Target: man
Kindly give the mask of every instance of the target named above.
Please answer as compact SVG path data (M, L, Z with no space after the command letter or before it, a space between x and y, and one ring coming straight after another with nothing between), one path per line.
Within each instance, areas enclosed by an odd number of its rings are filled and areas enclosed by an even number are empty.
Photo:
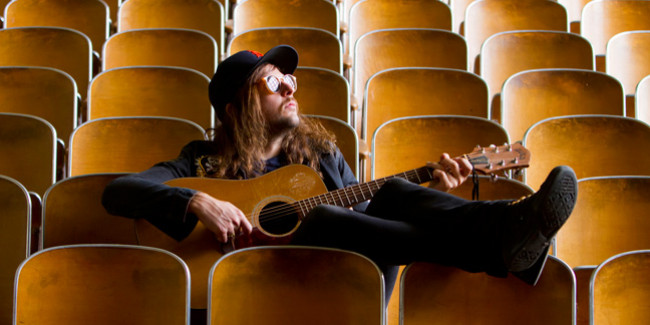
M356 180L330 135L321 126L301 117L294 95L298 82L291 74L298 65L298 55L292 47L280 45L263 54L252 51L238 52L222 62L210 83L209 96L221 124L216 130L213 141L196 141L187 145L176 160L161 163L142 173L125 176L112 182L105 190L103 204L110 213L133 218L144 218L177 240L185 239L199 220L223 243L237 235L248 236L254 228L242 211L231 203L198 191L167 186L161 183L174 178L194 176L240 179L253 178L289 164L304 164L318 171L329 191L355 184ZM355 251L371 258L385 272L388 289L392 288L397 265L418 261L432 262L458 267L471 272L483 272L504 278L510 272L530 284L535 284L543 268L550 240L569 216L575 203L577 188L576 176L569 167L556 167L537 193L520 201L469 201L444 193L463 183L473 168L465 158L452 158L444 153L434 171L433 180L428 188L399 179L389 180L369 202L355 206L353 210L325 205L316 206L305 218L291 239L291 244L331 247Z

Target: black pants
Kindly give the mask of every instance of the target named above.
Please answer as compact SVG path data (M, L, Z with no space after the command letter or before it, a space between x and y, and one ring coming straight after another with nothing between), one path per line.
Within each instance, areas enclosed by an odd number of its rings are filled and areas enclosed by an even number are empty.
M364 213L344 208L324 205L318 206L311 211L294 234L291 244L337 248L353 251L368 257L376 263L384 274L387 304L397 276L398 266L420 261L440 264L457 267L470 272L486 272L494 276L504 277L508 274L503 264L501 252L501 202L487 201L470 201L439 191L420 186L401 179L394 179L387 182L374 196ZM206 314L205 310L192 310L192 325L205 323Z
M310 212L294 235L292 244L330 247L353 251L368 257L376 263L384 273L388 300L397 275L398 265L404 265L413 262L431 262L460 268L472 272L486 272L495 276L506 276L507 272L502 261L500 231L502 222L499 213L502 203L485 201L470 201L439 191L420 186L401 179L393 179L386 183L374 196L364 213L344 208L324 205L317 207Z

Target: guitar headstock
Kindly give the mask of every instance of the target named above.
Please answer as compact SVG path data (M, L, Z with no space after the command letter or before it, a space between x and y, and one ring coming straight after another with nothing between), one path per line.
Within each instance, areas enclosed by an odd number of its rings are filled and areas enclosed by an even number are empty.
M491 175L509 170L516 170L528 167L530 159L530 151L519 142L511 144L506 144L501 146L477 147L471 153L467 154L467 157L477 173L487 175Z

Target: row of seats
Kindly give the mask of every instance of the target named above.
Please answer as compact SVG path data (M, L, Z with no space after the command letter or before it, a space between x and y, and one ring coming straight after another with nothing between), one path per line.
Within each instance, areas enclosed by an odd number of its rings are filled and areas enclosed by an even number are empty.
M234 2L231 22L228 10L231 1L197 0L190 2L139 0L122 4L112 0L108 6L100 0L68 2L64 7L54 2L39 2L32 0L18 0L5 7L6 25L10 27L33 26L42 25L68 27L79 30L90 37L95 51L99 52L110 34L110 16L115 16L118 33L132 29L169 27L201 30L212 36L219 46L219 54L225 50L224 36L227 32L237 35L247 30L264 27L277 27L298 26L320 28L331 32L338 37L342 29L346 36L344 44L346 52L351 52L355 40L366 32L378 29L402 27L437 28L456 32L467 37L470 45L470 62L477 53L481 43L490 35L500 31L516 29L535 29L569 31L569 21L583 23L576 30L594 43L596 54L604 54L605 42L614 35L625 30L648 29L644 18L649 6L635 0L597 1L564 0L559 2L546 0L524 1L501 1L497 2L464 0L446 2L438 1L396 1L384 0L344 1L340 3L324 0L309 0L293 1L289 4L275 0L251 0Z
M650 160L641 152L650 145L650 126L636 119L610 115L572 115L547 118L534 124L524 136L523 143L533 154L533 160L525 171L523 180L531 187L537 188L548 172L556 165L569 165L575 169L579 177L614 175L649 175ZM97 119L83 124L73 132L68 149L66 176L105 172L136 172L146 169L155 163L175 158L184 144L193 140L204 139L204 129L190 121L167 117L117 117ZM371 155L367 162L370 172L368 180L390 175L419 167L423 162L435 160L443 151L457 157L469 152L477 145L486 146L511 142L507 132L502 126L485 118L449 115L429 115L395 118L379 126L372 139ZM3 132L1 137L3 157L15 157L2 160L3 174L16 178L31 190L42 196L49 187L57 181L57 167L61 165L57 160L56 134L51 124L39 118L21 114L2 113ZM320 120L336 134L347 161L359 177L359 141L355 131L344 122L330 117L319 116ZM574 139L582 139L578 145ZM404 157L396 161L395 156Z
M353 96L351 105L354 113L351 117L359 120L355 125L359 131L362 119L360 110L364 102L367 81L376 73L389 68L404 67L437 67L467 70L467 61L463 58L469 49L464 39L450 32L430 29L400 29L368 32L357 43L357 55L349 88ZM575 34L564 32L540 31L510 31L494 35L485 42L480 55L481 77L487 83L491 108L488 117L500 121L498 99L504 81L514 74L523 70L546 68L568 68L593 70L592 48L587 40ZM111 38L105 49L104 71L120 67L145 65L174 66L194 69L209 78L216 67L214 43L197 31L149 29L123 33ZM0 37L7 46L2 53L0 64L7 66L35 65L53 67L67 72L77 84L77 90L82 98L88 98L89 83L99 76L91 74L89 47L80 35L71 30L34 28L0 30ZM295 46L301 55L301 67L321 67L342 74L341 48L339 41L322 30L305 28L279 28L253 31L233 40L230 47L237 51L250 47L264 51L282 42ZM610 58L606 72L622 83L625 95L634 95L642 78L648 75L645 57L650 38L648 32L623 32L613 38L609 48ZM408 45L413 48L413 52L403 53L402 49ZM633 106L628 106L628 116L634 116Z
M412 263L402 272L398 297L400 324L497 324L510 323L540 324L611 323L642 323L647 317L647 302L649 285L646 275L650 268L650 250L638 250L614 255L595 267L590 279L583 279L560 259L550 256L538 283L534 288L513 277L501 279L429 263ZM10 288L16 295L8 302L14 311L6 318L22 324L88 324L136 323L141 324L189 324L190 292L190 275L185 262L167 251L143 246L99 244L95 245L65 245L44 250L25 259L16 270L15 284ZM212 324L247 324L264 322L270 324L304 323L325 324L385 324L383 279L376 265L363 256L347 251L310 247L275 246L246 249L221 257L215 264L205 285L209 289L208 318Z

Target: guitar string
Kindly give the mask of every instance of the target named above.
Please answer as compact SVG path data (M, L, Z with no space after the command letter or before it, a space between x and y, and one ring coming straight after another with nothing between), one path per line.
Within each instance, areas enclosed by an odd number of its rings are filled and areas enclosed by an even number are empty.
M316 205L323 204L329 204L331 200L336 202L336 198L334 198L334 193L346 191L353 196L361 196L363 199L365 190L361 189L362 186L372 186L373 183L375 187L374 191L378 190L384 182L391 178L398 177L401 176L393 176L357 185L351 187L340 189L314 197L291 203L282 204L281 206L268 209L263 211L260 214L259 220L265 222L271 221L291 215L296 214L299 209L301 213L302 211L301 201L308 210L313 209ZM420 179L425 178L422 171L415 170L413 171L405 172L403 178L410 178L417 177ZM358 200L358 202L365 201L363 200Z
M364 190L361 187L365 185L369 187L373 183L376 187L375 192L389 179L397 177L408 179L416 177L420 180L423 179L430 180L432 176L427 167L410 170L403 173L390 176L349 187L339 189L316 196L291 203L285 203L278 206L264 210L260 213L258 218L260 222L272 222L297 213L303 213L302 201L308 212L318 204L330 204L330 199L336 203L335 192L342 199L343 196L348 197L348 202L350 202L348 195L352 196L359 202L365 201ZM466 156L474 166L482 156L472 157ZM253 213L245 215L250 220ZM357 195L361 196L364 200L357 200ZM371 197L375 194L369 193ZM426 173L429 175L422 175Z
M392 178L397 177L409 179L413 178L424 179L431 176L424 174L429 172L424 168L409 171L401 174L405 177L396 175L345 188L340 189L302 200L295 202L282 204L262 211L259 216L259 222L272 222L297 213L303 213L301 203L306 207L308 211L312 209L317 205L322 204L328 204L332 201L337 201L333 194L345 194L340 196L353 196L356 201L361 202L366 200L357 200L357 197L365 198L364 193L372 194L370 196L375 195L361 188L364 186L368 187L368 190L376 192L386 181ZM245 216L250 219L252 213ZM346 206L344 203L338 206ZM373 191L371 185L375 187ZM348 202L352 201L348 197Z

